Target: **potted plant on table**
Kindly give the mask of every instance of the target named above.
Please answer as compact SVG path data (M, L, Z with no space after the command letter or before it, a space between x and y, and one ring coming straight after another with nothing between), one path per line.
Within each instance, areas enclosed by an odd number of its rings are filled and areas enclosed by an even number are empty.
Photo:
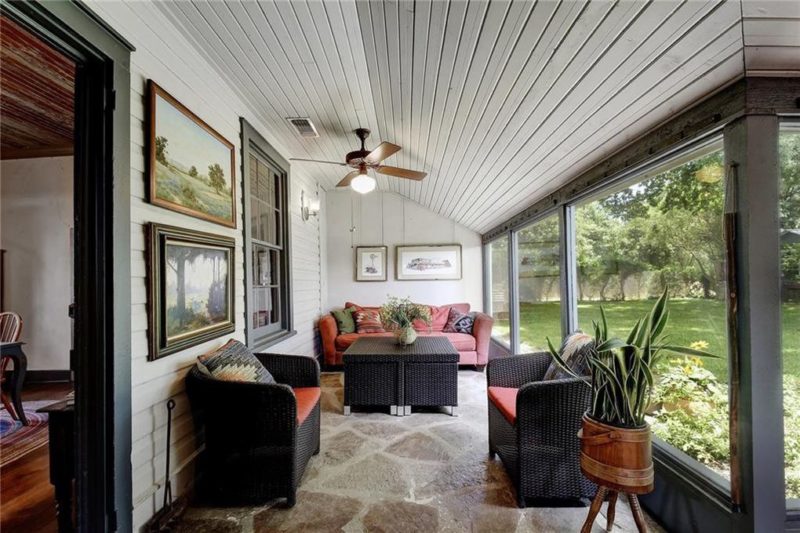
M390 296L386 304L381 307L380 316L382 323L387 327L393 330L398 343L402 345L408 345L413 344L417 337L417 333L413 326L414 320L420 320L430 327L431 321L430 311L428 307L412 303L408 297L402 299Z
M594 344L587 357L591 373L592 402L582 421L582 428L578 435L581 441L581 469L586 477L603 487L597 496L605 496L606 492L623 492L634 495L650 492L653 488L651 429L644 419L653 393L655 368L667 353L705 357L717 357L699 350L668 344L665 332L668 320L668 294L666 289L648 314L637 321L625 340L610 336L604 309L600 307L601 321L593 322ZM555 348L548 337L549 350L556 364L572 376L588 379L575 373Z

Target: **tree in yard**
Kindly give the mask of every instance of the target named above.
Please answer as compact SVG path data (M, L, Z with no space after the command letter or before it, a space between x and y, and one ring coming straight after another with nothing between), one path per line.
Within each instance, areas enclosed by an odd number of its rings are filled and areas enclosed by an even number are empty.
M168 165L166 158L167 148L168 142L167 138L162 136L155 137L155 157L157 161L165 165Z
M209 183L219 195L225 187L224 171L218 163L209 166L208 170Z
M197 168L193 165L192 165L189 170L188 173L190 177L196 178L198 177L198 173Z
M800 134L784 132L780 134L779 147L781 182L779 214L781 230L795 230L800 229ZM787 281L800 282L800 243L789 244L785 243L781 245L781 275Z
M177 296L175 316L177 317L179 327L184 327L193 313L188 312L186 308L186 280L185 271L187 263L192 263L205 253L205 250L198 248L186 246L175 246L170 248L167 257L167 264L171 270L175 273L177 279L176 286Z

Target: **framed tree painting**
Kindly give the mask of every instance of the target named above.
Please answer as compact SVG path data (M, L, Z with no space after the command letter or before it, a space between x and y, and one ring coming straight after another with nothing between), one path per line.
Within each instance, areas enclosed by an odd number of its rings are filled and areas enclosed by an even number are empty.
M234 145L228 141L154 82L148 80L149 102L149 176L148 199L152 204L230 227L236 227Z
M374 246L370 247L360 246L356 248L356 281L387 281L387 246Z
M234 331L235 325L233 304L234 300L234 283L233 279L235 239L150 222L147 226L148 308L150 350L148 359L153 360Z
M396 246L396 280L458 280L462 278L461 244L447 245Z

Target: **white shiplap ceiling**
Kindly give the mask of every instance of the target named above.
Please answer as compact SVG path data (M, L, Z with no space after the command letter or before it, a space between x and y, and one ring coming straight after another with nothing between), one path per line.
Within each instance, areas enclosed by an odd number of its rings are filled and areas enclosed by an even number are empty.
M379 187L398 193L481 233L526 207L690 103L743 76L745 69L757 73L800 73L800 2L646 1L512 1L283 1L273 2L164 2L158 6L273 131L293 157L339 160L359 145L351 130L361 126L372 129L368 149L385 139L404 148L385 163L429 172L422 183L379 176ZM326 188L333 188L347 169L304 163L306 170ZM318 139L302 139L284 119L309 116L321 133Z

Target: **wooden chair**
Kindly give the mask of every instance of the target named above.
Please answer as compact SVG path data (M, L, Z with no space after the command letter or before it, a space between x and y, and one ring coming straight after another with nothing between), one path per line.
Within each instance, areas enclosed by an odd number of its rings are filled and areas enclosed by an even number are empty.
M0 315L0 342L15 342L19 340L21 334L23 322L18 314L11 312L2 312ZM19 415L13 405L9 396L2 386L5 381L7 367L12 358L3 356L0 362L0 394L4 406L14 420L19 420Z

